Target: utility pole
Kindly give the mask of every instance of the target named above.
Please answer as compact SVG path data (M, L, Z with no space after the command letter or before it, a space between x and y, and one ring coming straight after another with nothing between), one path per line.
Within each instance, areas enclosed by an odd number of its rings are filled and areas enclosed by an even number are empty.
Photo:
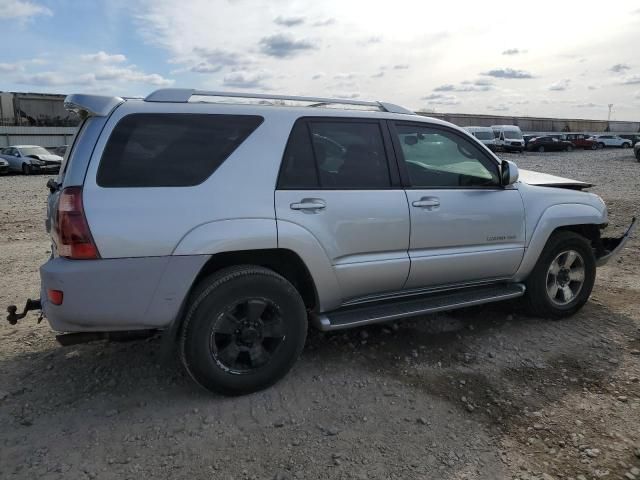
M609 122L611 118L611 114L613 106L613 104L608 104L608 115L607 122Z

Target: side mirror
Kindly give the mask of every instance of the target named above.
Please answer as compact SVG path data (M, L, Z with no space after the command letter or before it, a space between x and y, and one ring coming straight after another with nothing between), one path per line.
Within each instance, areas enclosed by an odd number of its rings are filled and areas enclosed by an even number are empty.
M501 182L503 186L511 185L517 182L519 178L519 171L517 165L513 162L507 160L503 160L501 166Z

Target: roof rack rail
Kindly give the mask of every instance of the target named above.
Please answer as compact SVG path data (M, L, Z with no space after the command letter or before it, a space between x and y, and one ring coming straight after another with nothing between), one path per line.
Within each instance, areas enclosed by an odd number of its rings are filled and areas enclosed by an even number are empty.
M185 103L189 101L192 96L241 98L252 99L277 100L285 100L303 102L311 102L310 107L321 107L329 105L342 105L365 106L373 107L385 112L392 113L409 114L414 115L414 112L405 108L388 102L373 101L367 101L347 99L279 95L256 93L248 93L230 92L210 91L190 89L168 88L166 89L158 89L147 96L144 100L148 102L158 102Z

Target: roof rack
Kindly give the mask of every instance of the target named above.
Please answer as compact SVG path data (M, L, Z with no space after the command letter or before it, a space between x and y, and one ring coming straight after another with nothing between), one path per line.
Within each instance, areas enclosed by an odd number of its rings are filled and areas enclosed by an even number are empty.
M346 105L374 107L381 111L391 113L410 114L414 116L415 112L391 103L376 101L363 101L359 100L298 96L278 95L255 93L224 92L199 90L191 89L179 89L169 88L156 90L147 96L144 100L148 102L159 102L182 103L189 102L192 96L241 98L250 99L277 100L285 100L311 103L310 107L324 107L330 105Z

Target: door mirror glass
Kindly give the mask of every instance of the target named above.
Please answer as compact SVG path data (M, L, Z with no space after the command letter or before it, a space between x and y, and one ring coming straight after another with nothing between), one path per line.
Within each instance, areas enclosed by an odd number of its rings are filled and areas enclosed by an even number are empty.
M501 177L502 185L505 186L512 185L518 181L519 177L519 173L517 165L510 161L506 160L501 163Z

